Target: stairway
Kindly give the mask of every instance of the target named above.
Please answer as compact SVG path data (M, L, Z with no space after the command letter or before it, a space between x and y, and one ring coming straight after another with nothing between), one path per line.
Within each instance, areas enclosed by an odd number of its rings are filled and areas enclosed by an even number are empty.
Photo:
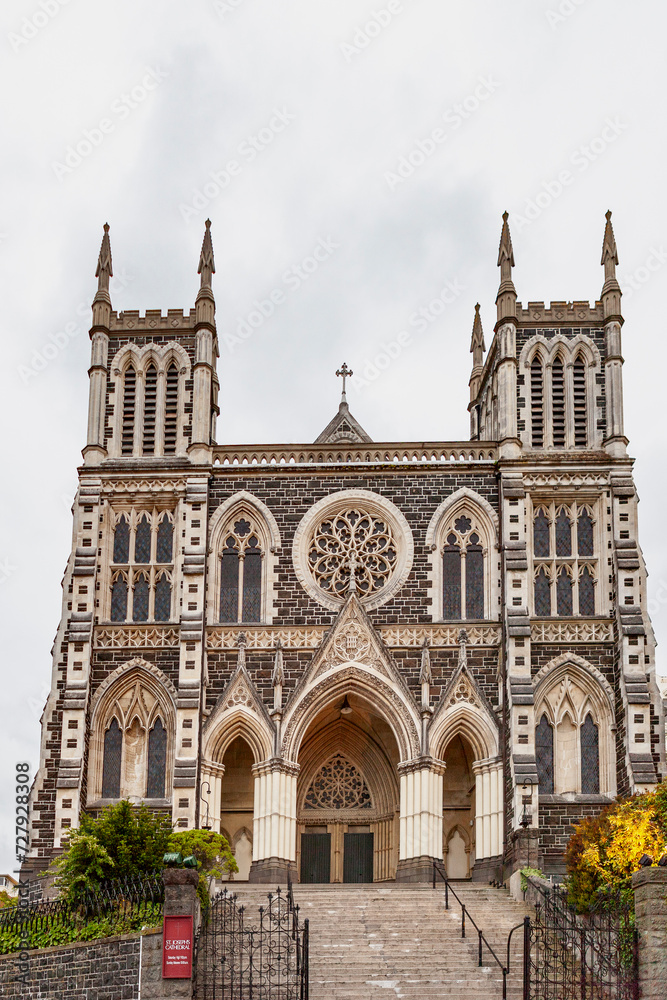
M478 965L478 936L469 921L466 925L466 939L461 938L461 908L450 894L450 910L445 910L444 885L434 890L429 886L389 883L363 885L294 885L294 896L302 917L310 920L310 1000L356 1000L406 998L429 1000L446 996L454 1000L501 1000L503 974L484 947L482 969ZM506 961L507 937L510 929L521 922L530 909L512 900L507 891L477 884L456 882L453 887L502 962ZM521 997L522 934L520 930L514 933L507 997ZM267 886L234 885L240 903L248 907L248 915L266 899Z

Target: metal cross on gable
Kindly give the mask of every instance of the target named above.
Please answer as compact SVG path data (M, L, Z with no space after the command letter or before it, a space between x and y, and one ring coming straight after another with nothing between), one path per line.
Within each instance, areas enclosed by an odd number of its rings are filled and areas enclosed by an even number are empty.
M343 363L342 367L336 371L336 375L343 378L343 382L342 397L344 400L346 398L346 394L345 390L346 386L346 379L354 374L352 370L348 368L347 364Z

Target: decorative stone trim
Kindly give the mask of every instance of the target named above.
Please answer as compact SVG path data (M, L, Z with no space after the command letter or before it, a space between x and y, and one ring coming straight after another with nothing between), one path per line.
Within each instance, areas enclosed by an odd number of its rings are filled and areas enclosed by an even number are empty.
M541 621L532 621L531 626L531 642L560 643L613 642L613 623L609 621L586 620L568 621L555 621L557 622Z
M93 635L94 646L99 649L116 648L148 648L175 647L179 645L180 639L179 629L172 627L161 628L157 626L140 626L134 625L115 628L95 628Z
M238 645L239 630L245 632L247 649L272 649L279 641L283 649L317 649L327 631L327 627L293 628L274 627L270 628L248 626L244 625L216 626L207 628L207 649L236 649ZM460 626L425 625L417 627L382 627L378 630L385 645L398 648L413 647L422 647L426 638L432 648L449 647L458 648L458 637ZM501 639L501 626L497 624L466 626L469 646L499 646Z
M295 467L326 465L388 465L399 470L405 465L442 465L446 463L495 462L497 458L497 447L494 442L467 441L463 442L428 442L417 445L403 442L377 443L357 445L326 444L282 445L251 445L241 446L231 445L217 446L213 451L214 466L254 468Z
M367 611L379 607L395 596L407 579L412 566L414 547L412 533L405 517L393 503L379 494L365 490L343 490L327 496L312 507L302 519L295 533L292 555L295 572L300 583L311 598L324 607L337 611L342 607L351 591L338 595L324 590L318 583L311 569L309 554L315 533L322 521L356 508L360 513L383 519L386 524L395 548L395 560L388 571L388 581L378 590L357 596ZM363 551L359 562L364 558Z

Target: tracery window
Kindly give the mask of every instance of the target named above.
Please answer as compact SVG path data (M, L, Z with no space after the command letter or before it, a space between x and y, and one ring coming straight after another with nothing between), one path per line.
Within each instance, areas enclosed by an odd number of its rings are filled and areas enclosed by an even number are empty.
M594 526L595 522L592 505L576 502L561 503L550 501L535 504L533 518L534 592L534 614L541 617L582 615L591 616L596 615L596 588L598 577L598 560L595 555Z
M224 623L243 622L260 622L262 613L262 591L263 551L260 539L262 534L261 529L254 519L244 514L235 518L223 534L224 541L221 557L220 590L220 621Z
M393 572L397 558L396 546L391 527L387 521L364 510L360 506L341 511L334 516L322 520L315 530L309 547L308 558L312 573L323 591L345 597L352 587L362 595L372 594L385 587Z
M107 720L102 743L101 779L98 791L102 798L164 798L166 785L168 737L165 712L154 692L137 680L130 679L117 682L118 694L109 700L105 713Z
M456 516L445 534L445 542L442 553L443 605L443 619L448 620L466 620L483 619L485 615L485 561L481 532L472 513L463 513Z
M586 685L579 682L575 671L556 682L536 706L539 722L534 732L540 794L599 794L601 787L600 726L610 727L611 715L608 708L601 719L603 699L599 698L596 705Z
M173 516L169 511L131 511L118 514L114 528L112 551L110 610L109 617L112 622L132 621L137 623L155 621L168 621L171 617L173 560Z
M366 781L355 765L339 753L335 755L321 767L311 784L304 801L304 809L372 809L372 800Z

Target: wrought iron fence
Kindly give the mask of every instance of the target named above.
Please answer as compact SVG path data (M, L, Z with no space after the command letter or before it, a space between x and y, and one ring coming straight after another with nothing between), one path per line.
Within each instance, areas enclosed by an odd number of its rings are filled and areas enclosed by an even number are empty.
M94 921L104 922L104 930L110 934L141 928L144 924L159 925L162 919L164 896L164 886L160 873L146 878L125 878L106 881L93 890L83 892L78 903L63 899L44 899L25 905L18 899L17 904L0 909L0 952L12 951L14 938L30 942L32 947L43 947L45 934L53 935L53 943L61 943L59 931L67 932L68 940L77 940L77 930L85 936L84 930Z
M525 942L524 981L524 1000L638 1000L637 939L631 890L624 887L600 894L592 913L585 916L578 915L568 903L563 889L557 886L548 888L531 877L527 880L536 896L535 911Z
M259 908L258 920L251 923L243 906L238 905L237 896L224 889L214 897L198 933L195 951L195 998L201 1000L309 1000L309 921L299 922L299 907L294 904L291 881L288 880L287 893L280 890L268 894L268 905Z

